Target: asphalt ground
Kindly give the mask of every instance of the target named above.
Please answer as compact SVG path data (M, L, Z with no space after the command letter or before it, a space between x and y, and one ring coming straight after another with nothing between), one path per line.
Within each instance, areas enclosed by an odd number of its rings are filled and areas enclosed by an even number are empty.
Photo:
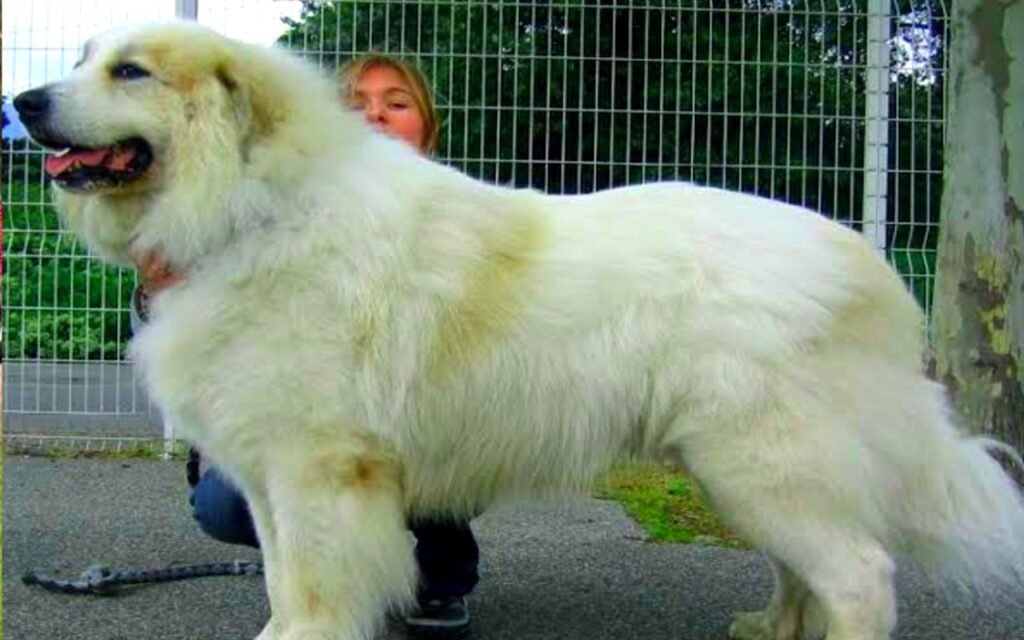
M155 568L174 563L199 563L258 559L256 551L217 543L199 533L190 516L182 464L144 460L33 458L9 455L4 458L3 535L3 636L9 640L240 640L255 637L269 613L260 577L213 577L132 588L115 597L69 596L22 585L21 575L36 569L69 579L96 562L118 568ZM581 498L542 502L522 502L496 507L473 522L482 550L481 583L470 599L474 640L724 640L732 611L759 608L772 590L768 566L756 552L646 542L642 531L613 503ZM946 599L913 569L902 564L897 576L900 618L896 640L1024 640L1024 610L1019 599L988 610ZM405 637L400 622L391 622L381 640L400 640Z

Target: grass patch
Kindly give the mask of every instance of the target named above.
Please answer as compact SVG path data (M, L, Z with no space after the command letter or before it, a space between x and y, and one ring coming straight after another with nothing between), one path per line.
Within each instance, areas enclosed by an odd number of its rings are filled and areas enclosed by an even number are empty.
M164 455L163 440L118 441L88 440L42 440L38 438L18 438L9 436L4 443L4 453L8 455L36 456L57 459L131 459L162 460ZM188 445L179 440L170 453L170 459L183 459L187 457Z
M655 465L636 463L624 463L615 467L600 480L595 494L598 498L612 500L621 504L626 512L643 527L653 541L659 542L703 544L736 548L750 548L748 544L725 527L711 509L702 491L694 480L682 472Z

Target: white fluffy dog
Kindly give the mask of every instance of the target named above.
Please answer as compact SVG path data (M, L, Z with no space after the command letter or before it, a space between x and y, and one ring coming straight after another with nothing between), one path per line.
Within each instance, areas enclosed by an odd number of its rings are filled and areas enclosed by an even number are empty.
M961 433L940 388L922 373L922 315L898 277L858 234L804 209L749 196L679 183L622 188L587 196L555 197L476 182L375 133L340 107L334 85L315 69L283 52L234 42L194 25L172 23L118 30L91 40L71 77L19 96L16 103L35 141L59 152L46 162L65 221L101 256L119 263L156 246L188 276L156 297L153 320L133 344L153 396L187 428L186 434L238 483L250 502L266 561L272 617L259 640L369 638L388 607L401 605L414 594L416 571L405 526L407 513L466 516L509 494L582 487L617 457L632 455L684 465L706 489L723 519L769 556L776 578L775 592L764 611L738 614L730 631L735 638L783 640L827 634L828 640L886 640L895 625L892 552L903 550L954 582L999 588L1018 583L1024 571L1024 508L1013 483L985 451L998 444Z

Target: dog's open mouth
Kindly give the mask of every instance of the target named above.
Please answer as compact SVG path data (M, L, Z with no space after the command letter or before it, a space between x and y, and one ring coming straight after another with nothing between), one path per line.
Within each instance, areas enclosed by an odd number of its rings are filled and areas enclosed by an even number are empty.
M88 148L70 146L55 152L45 160L45 170L61 187L73 190L88 191L100 188L119 187L137 178L147 170L153 159L152 151L148 144L140 138L133 138L108 147Z

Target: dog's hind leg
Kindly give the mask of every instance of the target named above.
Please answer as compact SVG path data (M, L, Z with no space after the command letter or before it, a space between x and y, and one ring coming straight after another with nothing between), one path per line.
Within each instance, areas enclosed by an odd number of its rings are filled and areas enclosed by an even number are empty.
M381 625L388 610L412 602L415 590L415 567L411 541L406 527L399 464L375 446L356 442L351 448L282 454L268 476L268 493L276 536L275 567L268 577L270 592L275 594L281 632L277 640L370 640Z
M894 563L885 549L879 544L871 540L837 536L830 540L823 536L825 544L814 552L808 553L800 552L798 573L803 575L811 590L820 601L827 621L827 640L889 640L896 621L896 605L893 583Z
M821 630L812 627L802 628L802 622L814 617L814 610L819 604L827 629L826 640L889 640L896 619L895 600L892 579L895 565L883 546L869 537L852 530L845 530L834 523L823 522L797 515L783 528L765 535L750 536L759 545L768 550L785 565L790 583L782 595L800 598L802 587L810 591L803 596L803 603L815 605L797 612L792 605L777 607L775 599L762 614L764 623L758 628L750 623L759 621L748 614L740 614L730 630L734 638L745 640L775 640L817 637Z
M803 640L815 637L823 625L813 623L819 610L827 628L826 640L888 640L896 620L892 580L893 564L879 535L885 531L883 518L873 497L872 479L864 472L868 452L858 448L858 441L833 423L816 421L818 413L804 404L811 417L797 415L781 406L744 414L743 421L721 420L706 424L691 418L683 427L691 429L680 449L686 453L682 462L706 490L714 507L733 530L769 555L780 565L774 597L763 612L738 616L730 632L739 640ZM822 421L829 416L822 410Z
M769 560L774 574L775 582L773 594L768 605L764 610L758 611L737 613L729 631L731 637L741 640L799 640L807 638L816 638L824 635L824 628L817 600L803 581L787 567L769 555Z

